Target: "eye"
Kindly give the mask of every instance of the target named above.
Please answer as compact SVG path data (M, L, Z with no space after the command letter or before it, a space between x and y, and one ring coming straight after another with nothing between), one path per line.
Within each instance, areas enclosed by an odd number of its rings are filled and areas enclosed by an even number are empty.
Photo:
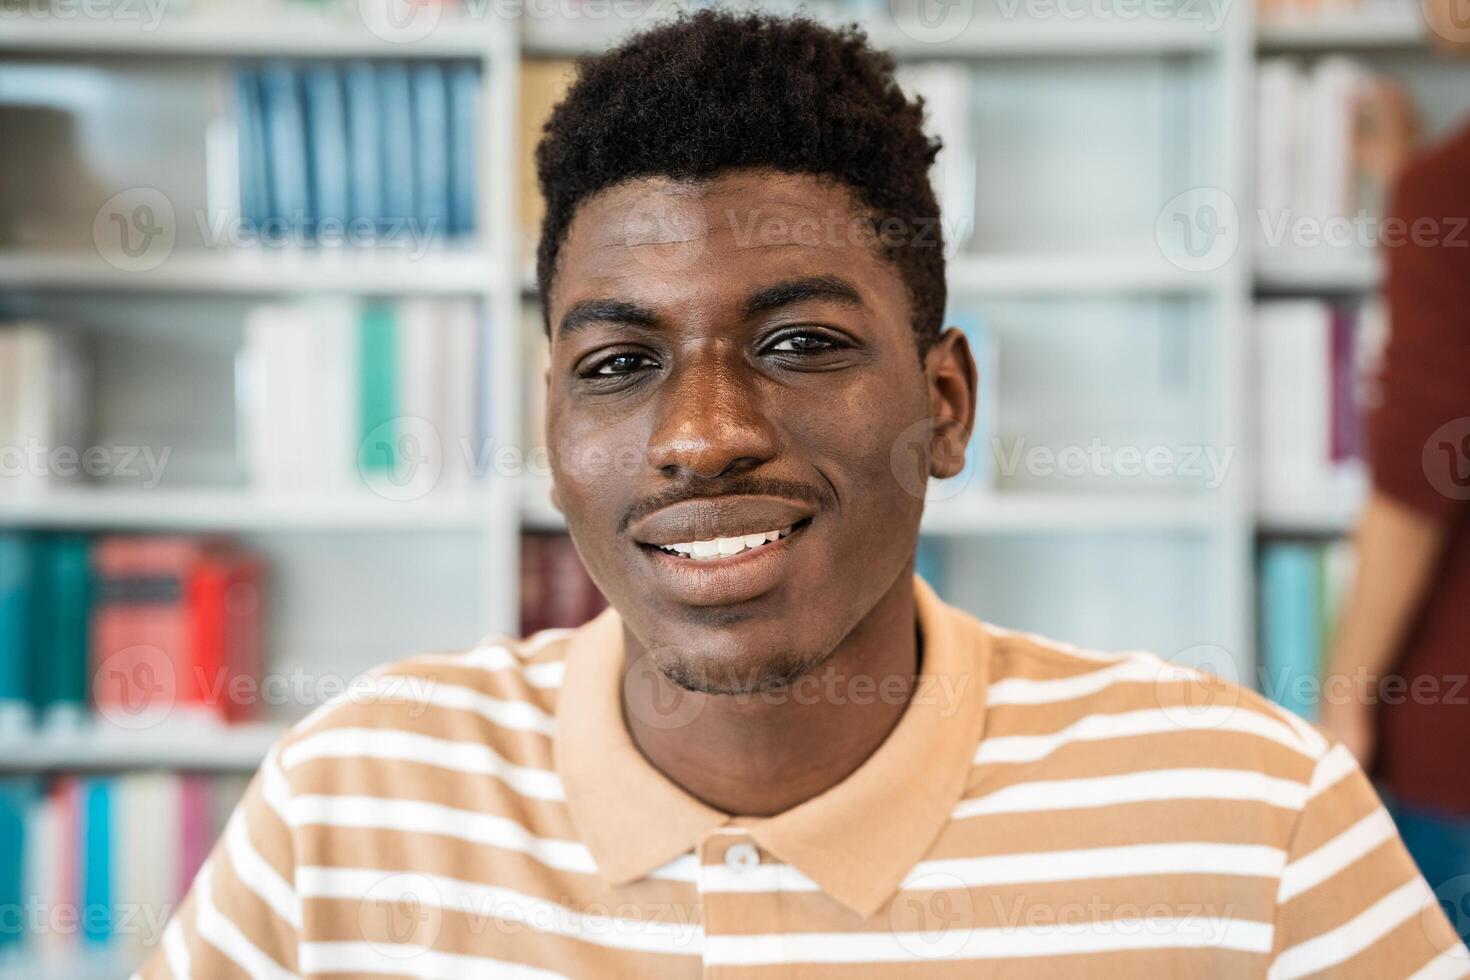
M619 352L596 362L587 374L593 377L613 377L631 374L650 366L657 366L648 356L634 352Z
M835 339L815 331L806 330L787 334L781 337L767 349L772 352L787 353L817 353L835 349L841 346Z

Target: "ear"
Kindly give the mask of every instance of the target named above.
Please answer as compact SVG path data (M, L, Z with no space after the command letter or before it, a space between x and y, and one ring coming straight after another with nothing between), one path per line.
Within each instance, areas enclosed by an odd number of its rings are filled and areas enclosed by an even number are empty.
M957 328L951 327L942 332L925 356L925 370L930 396L930 415L933 421L931 437L930 477L944 479L958 475L964 468L966 450L974 424L978 386L976 365L965 334Z

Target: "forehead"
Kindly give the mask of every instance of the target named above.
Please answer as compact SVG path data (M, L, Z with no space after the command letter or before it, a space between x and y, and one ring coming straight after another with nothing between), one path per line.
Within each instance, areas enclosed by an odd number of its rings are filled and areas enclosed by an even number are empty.
M700 182L650 178L625 181L588 198L577 211L560 252L549 309L553 331L563 311L584 299L603 298L627 299L662 308L708 311L739 305L750 292L780 277L835 274L851 281L863 295L864 305L907 322L907 293L897 269L883 258L865 213L844 186L814 176L758 171L733 171Z

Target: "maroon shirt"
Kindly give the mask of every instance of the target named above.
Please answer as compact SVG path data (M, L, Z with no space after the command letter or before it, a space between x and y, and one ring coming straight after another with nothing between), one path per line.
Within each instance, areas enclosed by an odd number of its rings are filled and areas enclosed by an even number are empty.
M1411 803L1470 817L1470 128L1413 161L1396 186L1390 220L1384 226L1390 334L1381 375L1381 401L1369 419L1372 480L1382 493L1447 525L1447 540L1429 589L1406 634L1390 677L1380 688L1378 777L1390 791Z

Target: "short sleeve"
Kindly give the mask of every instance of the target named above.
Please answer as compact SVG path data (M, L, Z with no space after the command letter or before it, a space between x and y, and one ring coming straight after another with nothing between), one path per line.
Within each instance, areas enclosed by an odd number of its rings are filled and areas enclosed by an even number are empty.
M294 873L292 842L286 816L288 791L273 750L255 776L185 898L165 928L160 945L138 975L143 980L184 980L191 977L246 977L279 980L296 977L301 905L293 887Z
M1399 838L1393 822L1361 769L1343 745L1333 743L1316 765L1305 804L1293 831L1278 891L1274 957L1269 973L1271 980L1312 977L1370 980L1452 978L1470 975L1470 956Z

